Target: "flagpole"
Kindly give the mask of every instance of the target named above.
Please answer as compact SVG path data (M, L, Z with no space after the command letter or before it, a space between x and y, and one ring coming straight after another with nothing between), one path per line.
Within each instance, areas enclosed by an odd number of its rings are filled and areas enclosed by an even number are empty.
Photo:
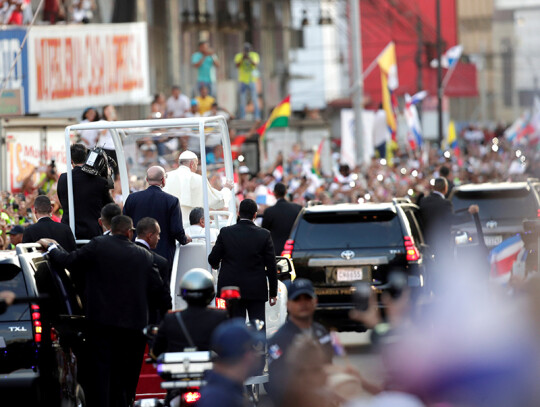
M363 81L375 68L376 67L381 56L392 42L388 44L385 47L370 64L366 69L360 76L359 80L358 81ZM354 92L354 88L358 82L356 82L354 86L353 85L353 90Z
M438 107L438 136L439 146L442 147L443 135L443 111L442 107L443 93L444 91L442 85L442 66L441 62L442 50L441 19L440 12L440 0L436 0L436 34L437 38L436 42L438 67L437 68L437 91Z
M442 82L442 84L441 86L443 90L444 92L444 90L448 84L449 80L450 80L453 73L458 63L458 61L457 61L451 65Z
M352 102L353 106L355 123L356 159L357 164L363 163L363 124L362 126L363 93L362 54L360 11L360 0L349 0L350 12L350 23L352 34L353 68L354 85L352 88Z

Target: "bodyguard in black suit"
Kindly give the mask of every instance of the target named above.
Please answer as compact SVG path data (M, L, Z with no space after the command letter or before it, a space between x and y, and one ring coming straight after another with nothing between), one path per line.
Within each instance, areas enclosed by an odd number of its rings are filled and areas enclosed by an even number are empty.
M452 202L444 198L448 187L446 178L435 178L433 185L433 190L428 196L423 198L419 203L420 209L420 214L422 225L422 229L427 243L431 248L436 257L443 260L452 254L454 245L452 239L451 230L452 224L467 221L470 214L478 213L478 205L471 205L468 210L469 214L457 215L454 212Z
M103 233L98 221L102 207L109 203L113 202L107 183L107 180L99 176L94 176L83 172L81 168L85 163L87 155L87 148L82 144L75 144L70 147L72 162L72 168L73 194L75 213L75 234L77 239L90 239ZM62 223L69 225L69 216L67 174L64 173L60 175L57 188L57 194L63 210Z
M155 266L156 266L163 281L165 291L167 291L170 296L169 265L168 260L151 250L156 248L157 244L160 239L160 229L159 225L155 219L149 217L145 217L138 222L136 228L137 237L135 240L135 244L147 250L152 254ZM150 303L149 324L159 324L168 309L159 308L159 304Z
M163 289L163 284L153 264L153 258L150 253L132 242L133 230L131 218L120 215L112 220L111 235L97 237L78 250L68 253L48 239L42 239L39 243L44 247L48 247L49 255L54 262L70 268L71 272L77 272L79 266L87 264L85 275L87 294L86 318L88 326L86 339L88 364L85 376L87 380L85 391L88 406L130 406L134 397L144 353L146 341L141 331L148 323L148 302L162 300L163 307L171 307L170 297Z
M239 222L235 225L222 228L213 249L208 258L210 265L215 269L221 266L218 278L218 294L224 286L236 286L240 288L241 299L235 316L246 318L246 310L250 319L256 319L265 320L265 302L269 301L271 306L275 305L277 298L277 277L274 250L270 234L266 229L256 226L253 222L256 216L257 205L252 199L245 199L239 205Z
M274 188L274 194L277 199L277 201L275 205L266 209L263 216L262 227L270 231L276 256L279 256L283 250L285 243L289 236L292 228L297 217L302 208L300 205L286 201L285 198L287 191L286 186L282 183L277 183Z
M161 237L156 247L155 252L168 260L171 269L176 246L176 241L183 245L188 243L192 240L185 233L182 222L182 217L178 198L162 191L166 178L165 170L161 167L157 166L152 166L147 171L147 181L149 186L146 190L133 193L129 195L124 205L123 212L126 215L131 217L136 225L143 217L152 217L157 221L161 229ZM170 280L170 272L167 279Z
M61 223L54 222L51 218L52 207L50 199L44 195L39 195L34 202L34 209L35 215L38 220L35 224L28 226L24 231L22 243L33 243L43 238L50 238L55 240L66 250L70 252L76 249L75 239L69 226Z

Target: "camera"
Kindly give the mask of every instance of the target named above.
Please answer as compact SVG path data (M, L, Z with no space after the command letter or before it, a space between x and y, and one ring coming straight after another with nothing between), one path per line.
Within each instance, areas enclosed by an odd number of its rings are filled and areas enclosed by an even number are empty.
M106 153L103 148L99 147L95 147L90 150L88 154L85 162L81 169L85 172L91 175L103 177L108 181L108 185L109 189L114 189L114 182L112 178L113 168L117 166L116 162L110 157Z

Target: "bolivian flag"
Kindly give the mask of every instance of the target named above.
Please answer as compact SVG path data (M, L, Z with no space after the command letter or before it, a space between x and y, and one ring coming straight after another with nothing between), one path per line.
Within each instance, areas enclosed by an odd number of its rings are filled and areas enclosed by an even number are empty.
M290 95L289 95L276 106L271 113L269 118L257 131L261 140L264 140L266 135L266 131L271 128L276 127L287 127L289 123L289 117L291 116Z

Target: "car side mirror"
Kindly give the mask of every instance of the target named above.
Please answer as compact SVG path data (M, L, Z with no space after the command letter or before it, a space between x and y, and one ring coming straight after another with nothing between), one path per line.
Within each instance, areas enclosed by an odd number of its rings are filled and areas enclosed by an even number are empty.
M470 238L467 232L462 231L458 231L455 235L455 244L456 246L465 245L469 244L472 240L471 236Z
M290 258L285 257L281 256L276 256L276 265L278 278L281 280L286 280L290 279L292 280L296 277L293 264Z

